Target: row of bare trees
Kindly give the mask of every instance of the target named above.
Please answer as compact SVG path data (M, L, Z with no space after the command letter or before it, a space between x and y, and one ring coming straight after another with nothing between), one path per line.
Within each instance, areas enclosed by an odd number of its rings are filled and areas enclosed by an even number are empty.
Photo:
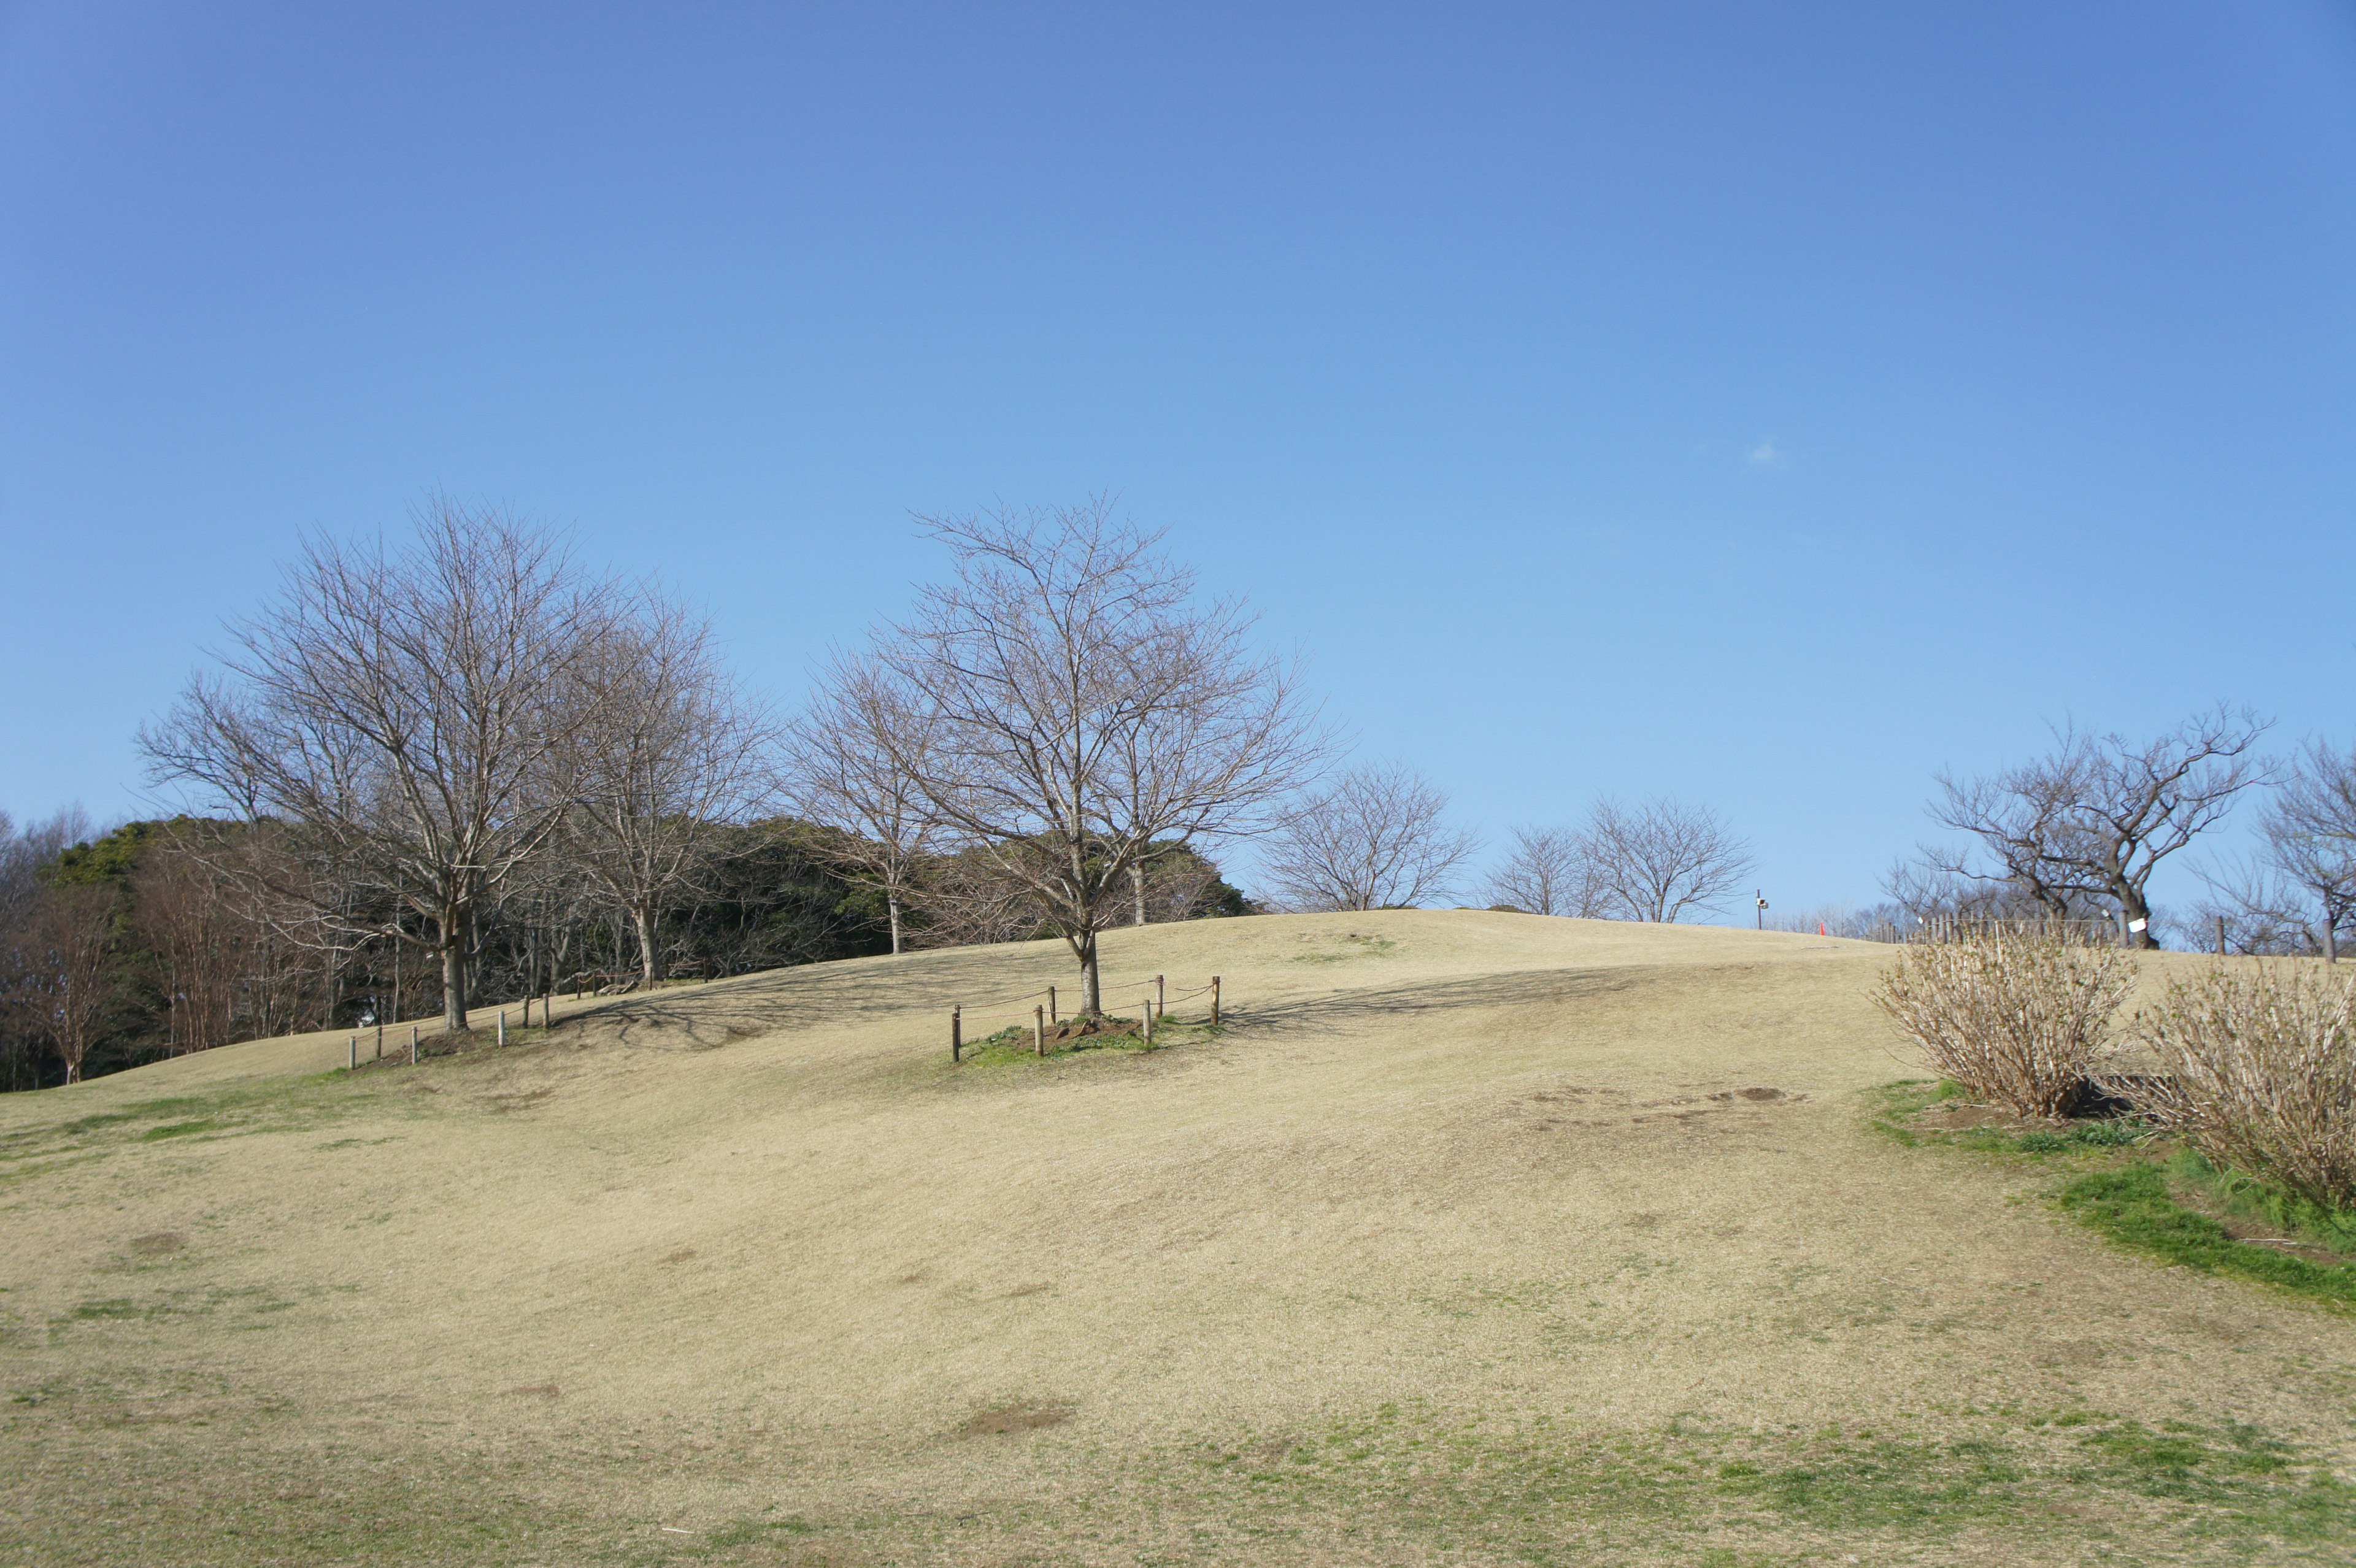
M1515 828L1507 854L1491 876L1486 891L1492 904L1547 914L1673 923L1688 913L1720 908L1750 873L1753 863L1749 847L1711 808L1658 795L1632 805L1607 797L1596 802L1577 827L1525 827Z
M1098 937L1107 927L1194 912L1220 887L1210 848L1263 839L1270 891L1286 907L1358 909L1421 902L1451 891L1478 840L1445 822L1445 798L1411 768L1365 765L1328 778L1337 745L1290 661L1261 649L1241 603L1198 596L1194 575L1101 496L1078 506L923 519L949 557L949 573L824 670L808 710L781 726L728 675L701 618L650 589L584 571L559 538L504 513L433 501L407 545L309 539L276 595L230 628L218 674L199 677L141 739L155 777L236 830L187 844L203 869L292 942L325 952L390 944L438 968L445 1023L463 1029L486 911L552 905L605 910L633 930L646 979L658 976L661 912L711 872L716 834L770 802L820 829L808 845L879 898L891 943L1055 933L1071 945L1086 1008L1098 1005ZM1657 801L1629 811L1605 803L1576 840L1588 884L1577 908L1662 921L1712 903L1746 857L1710 816Z
M465 1029L487 922L501 923L529 989L552 983L585 917L630 932L644 980L659 977L664 912L715 886L748 818L783 806L803 828L796 843L877 899L889 943L1059 935L1079 965L1083 1008L1099 1005L1098 938L1108 927L1196 913L1226 891L1208 856L1215 846L1263 841L1269 890L1285 907L1360 909L1427 901L1450 891L1479 842L1446 822L1446 799L1414 770L1395 764L1327 773L1339 746L1289 660L1263 650L1241 603L1201 597L1193 573L1101 496L1079 506L924 519L950 571L823 671L808 710L781 724L729 674L701 616L652 588L584 571L560 537L504 512L433 500L410 541L308 539L274 595L230 628L217 673L199 677L140 739L155 778L197 808L172 845L182 889L159 889L155 906L222 912L216 930L194 915L157 947L201 1039L198 972L225 972L217 949L259 931L304 953L382 955L436 971L446 1027ZM1543 911L1670 920L1715 903L1749 862L1743 848L1710 813L1656 800L1631 809L1603 802L1577 834L1520 836L1499 900ZM1535 867L1537 896L1514 880Z

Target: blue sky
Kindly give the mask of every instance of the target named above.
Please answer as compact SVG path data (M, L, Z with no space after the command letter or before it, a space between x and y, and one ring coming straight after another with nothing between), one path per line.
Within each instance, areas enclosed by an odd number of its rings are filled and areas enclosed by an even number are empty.
M1294 645L1365 752L1420 763L1494 839L1513 822L1568 819L1601 790L1707 800L1751 837L1778 907L1872 899L1880 868L1921 836L1929 773L2017 758L2062 718L2145 732L2221 698L2256 703L2297 735L2350 736L2356 476L2356 9L2340 5L998 7L180 6L0 3L0 805L25 817L78 799L102 816L139 809L133 729L170 699L225 615L255 604L302 528L393 528L425 491L499 501L575 526L591 558L663 576L712 606L749 675L790 700L815 656L890 609L936 564L907 513L1072 499L1107 487Z

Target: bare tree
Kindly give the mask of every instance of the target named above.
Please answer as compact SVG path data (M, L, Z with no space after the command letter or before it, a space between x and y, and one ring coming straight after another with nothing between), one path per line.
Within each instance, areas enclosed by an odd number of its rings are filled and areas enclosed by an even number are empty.
M1262 872L1280 902L1298 909L1357 911L1411 906L1449 891L1458 871L1480 847L1476 834L1446 824L1447 796L1407 763L1355 766L1290 814L1270 845Z
M2307 905L2299 912L2334 937L2356 920L2356 748L2344 754L2317 740L2297 755L2262 824L2267 856L2285 881L2299 891Z
M2251 860L2231 860L2221 869L2202 871L2211 894L2196 910L2197 920L2185 935L2204 946L2216 922L2222 921L2228 943L2238 951L2255 953L2337 951L2356 923L2356 750L2344 754L2320 741L2311 742L2292 760L2260 823L2263 849Z
M8 970L6 994L24 1031L47 1040L63 1061L67 1083L80 1082L82 1065L119 991L115 967L115 892L108 887L59 886L39 888L11 937L5 958Z
M274 855L223 864L225 872L258 882L338 941L386 936L430 950L441 964L445 1027L467 1028L468 965L478 912L519 868L545 846L575 803L573 782L561 773L578 733L605 722L601 693L583 677L615 617L613 591L582 579L557 538L506 514L436 499L417 515L418 539L403 550L310 539L275 602L231 627L225 677L196 677L167 719L141 731L154 778L190 785L248 820L275 821ZM387 917L395 898L423 918L420 931Z
M1512 845L1505 860L1490 874L1485 895L1492 904L1505 905L1528 913L1555 916L1593 917L1601 912L1602 893L1580 834L1571 829L1525 826L1513 828Z
M719 659L709 621L676 602L648 592L604 632L578 675L583 703L598 720L572 731L562 769L577 804L562 834L567 857L596 901L624 914L637 938L642 983L651 987L660 977L659 916L666 905L693 885L721 825L741 816L765 765L764 750L774 733L766 718L745 698Z
M241 913L242 890L182 841L188 830L166 833L143 853L133 876L134 923L145 946L153 954L165 1000L168 1049L175 1056L232 1042L252 962L251 945L261 933Z
M2254 750L2268 725L2249 711L2221 705L2151 741L2137 744L2115 732L2097 736L2071 726L2056 732L2054 750L2042 757L1987 778L1961 781L1944 772L1938 778L1942 795L1929 808L1934 820L1972 836L1986 862L1968 853L1938 859L1942 869L2019 889L2057 915L2074 913L2073 901L2098 901L2116 912L2138 946L2156 947L2147 888L2156 867L2222 821L2242 792L2269 776Z
M1605 911L1622 919L1674 923L1687 911L1714 909L1749 875L1752 863L1748 846L1709 809L1660 795L1630 808L1606 797L1591 808L1580 838Z
M84 811L77 805L17 828L5 812L0 812L0 1061L5 1061L8 1089L38 1084L40 1057L53 1048L54 989L59 976L48 955L50 934L41 931L54 913L43 875L69 848L101 836Z
M788 730L785 789L801 817L837 831L810 840L813 851L882 893L886 904L892 954L904 949L905 915L916 878L941 837L941 826L916 781L932 750L928 731L932 715L921 694L904 688L890 669L872 660L841 659L826 673L811 708Z
M1233 601L1196 602L1192 573L1158 553L1160 538L1113 516L1108 498L1077 507L926 520L956 559L952 581L924 591L911 617L876 638L871 657L896 689L917 699L905 722L887 732L886 751L923 800L923 814L949 839L1024 890L1079 962L1083 1009L1100 1011L1098 933L1114 921L1133 865L1154 846L1258 831L1323 751L1323 740L1289 667L1251 648L1251 621Z

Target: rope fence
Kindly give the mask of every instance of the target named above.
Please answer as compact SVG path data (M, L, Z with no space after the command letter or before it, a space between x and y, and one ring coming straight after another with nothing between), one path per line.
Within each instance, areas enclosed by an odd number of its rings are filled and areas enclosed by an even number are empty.
M969 1012L987 1015L1030 1001L1036 1053L1044 1056L1048 1026L1061 1024L1058 987L1050 986L1038 990L968 1006L962 1003L953 1006L949 1019L949 1038L953 1062L962 1061ZM1157 975L1151 978L1107 987L1099 980L1099 995L1136 993L1140 1004L1142 1038L1150 1044L1157 1019L1165 1019L1172 1000L1182 1002L1205 996L1210 997L1208 1022L1215 1027L1220 1023L1222 977L1212 976L1207 984L1170 995L1166 976ZM1000 1029L1018 1025L1022 1020L1018 1011L1013 1019L999 1025Z

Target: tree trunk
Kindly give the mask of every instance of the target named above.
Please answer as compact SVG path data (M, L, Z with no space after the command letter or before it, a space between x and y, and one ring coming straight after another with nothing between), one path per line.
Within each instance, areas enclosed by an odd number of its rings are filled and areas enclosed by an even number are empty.
M890 933L890 952L896 956L902 951L902 914L900 902L896 895L887 895L887 905Z
M1091 931L1078 944L1082 976L1082 1013L1087 1016L1101 1016L1100 974L1096 935Z
M632 916L641 952L641 983L644 987L651 990L659 981L655 928L657 917L650 906L632 910Z
M2147 950L2156 950L2161 945L2150 927L2150 909L2138 888L2126 884L2120 889L2122 934L2127 946ZM2132 923L2137 920L2145 921L2144 930L2138 932L2131 930Z
M1141 859L1132 864L1130 869L1134 896L1134 924L1141 926L1148 923L1144 866Z
M469 912L461 909L444 912L440 921L441 947L445 1032L463 1033L468 1029L467 952L469 931Z

